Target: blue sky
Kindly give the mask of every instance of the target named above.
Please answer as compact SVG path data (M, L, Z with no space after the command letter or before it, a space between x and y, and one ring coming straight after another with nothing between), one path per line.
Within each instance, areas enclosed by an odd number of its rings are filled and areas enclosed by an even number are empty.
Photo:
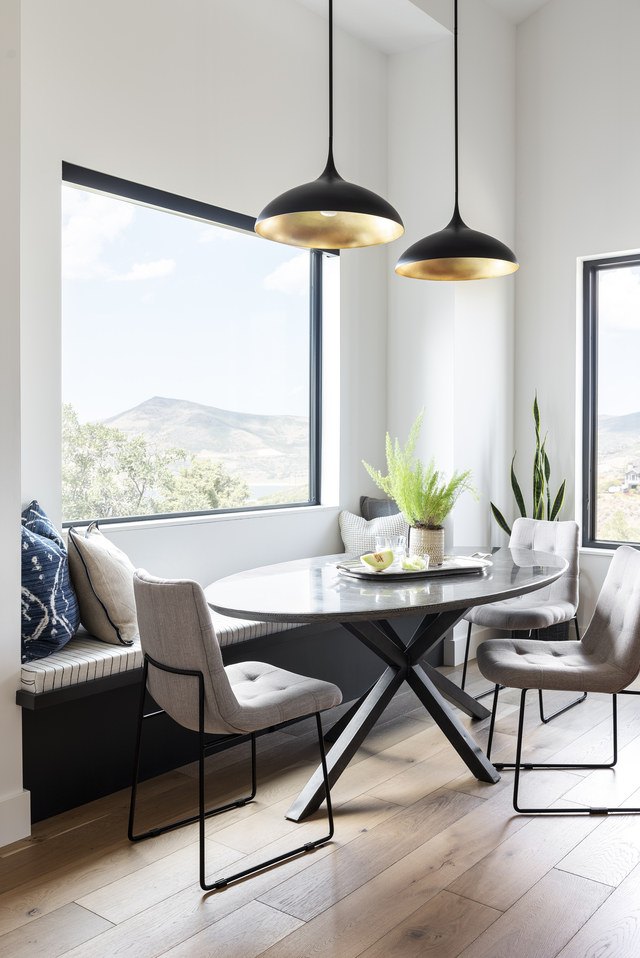
M308 416L308 347L309 253L167 212L147 208L65 185L63 192L63 401L72 403L82 422L113 416L157 395L245 412Z
M617 416L640 411L640 267L625 267L619 269L603 270L599 272L598 304L599 330L598 413Z

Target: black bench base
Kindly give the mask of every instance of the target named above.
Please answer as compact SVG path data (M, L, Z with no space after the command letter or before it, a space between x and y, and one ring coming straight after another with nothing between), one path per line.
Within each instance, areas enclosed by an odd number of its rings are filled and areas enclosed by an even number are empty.
M15 699L23 708L23 786L31 792L31 816L34 823L130 786L133 764L137 715L142 668L116 676L38 695L19 690ZM226 664L248 660L267 661L282 668L334 682L341 688L345 702L357 698L379 677L380 660L339 625L311 625L225 647L223 653ZM165 714L145 724L145 741L140 777L142 781L198 760L198 735L178 725ZM400 621L408 632L416 621L412 618ZM152 703L147 699L148 712Z

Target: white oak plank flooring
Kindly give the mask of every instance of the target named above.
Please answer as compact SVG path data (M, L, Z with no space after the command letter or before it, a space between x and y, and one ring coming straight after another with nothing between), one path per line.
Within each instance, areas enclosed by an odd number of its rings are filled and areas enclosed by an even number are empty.
M336 836L330 844L207 896L199 889L197 825L132 845L126 840L128 789L36 825L30 838L0 850L0 958L304 958L637 958L640 953L640 815L566 818L516 815L511 804L512 772L506 771L495 787L475 781L409 689L401 690L335 787ZM284 813L317 762L314 729L307 721L259 739L259 785L256 803L207 821L207 844L210 878L246 866L311 839L325 828L324 809L300 825L284 819ZM640 805L640 696L620 696L620 760L616 771L569 770L526 773L526 797L543 806L581 806L602 803ZM539 761L603 760L610 745L610 698L591 694L586 702L543 727L533 699L525 721L527 754ZM185 766L141 786L139 828L149 827L195 811L194 766ZM246 747L207 759L208 790L215 801L232 800L247 786ZM494 755L508 760L514 749L519 692L507 689L501 694ZM482 747L486 744L488 724L460 716ZM472 665L468 690L481 690L486 682ZM549 711L562 700L557 694L545 701ZM443 669L459 681L460 670Z

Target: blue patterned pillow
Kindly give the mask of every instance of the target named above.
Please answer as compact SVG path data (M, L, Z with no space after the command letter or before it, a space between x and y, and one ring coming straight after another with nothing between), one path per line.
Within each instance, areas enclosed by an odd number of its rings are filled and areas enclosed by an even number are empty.
M23 663L48 656L63 647L79 626L79 612L75 594L70 581L67 552L63 542L56 529L37 502L33 501L22 513L22 626L21 630Z

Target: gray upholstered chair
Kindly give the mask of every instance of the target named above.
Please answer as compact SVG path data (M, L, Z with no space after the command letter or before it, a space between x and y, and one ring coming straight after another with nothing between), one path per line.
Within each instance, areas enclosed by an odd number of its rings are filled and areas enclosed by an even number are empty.
M131 842L150 837L198 820L200 827L200 885L205 890L221 888L230 882L329 841L333 835L333 820L321 722L319 712L341 703L341 691L331 683L295 674L261 662L243 662L225 667L205 597L198 583L188 580L162 580L139 569L134 576L134 588L142 649L144 654L144 677L141 694L128 834ZM210 883L206 882L205 853L205 819L215 813L244 805L256 795L256 762L255 733L309 714L315 714L329 820L329 834L253 867ZM164 711L181 725L199 733L199 814L134 835L134 818L143 720ZM206 750L223 742L218 738L207 744L205 735L238 738L248 733L251 738L252 764L252 791L249 796L205 812L204 785L204 761ZM147 690L161 711L144 715L144 707Z
M524 813L605 814L615 811L624 813L639 812L640 808L524 808L519 805L518 790L521 769L612 768L617 762L617 694L640 694L626 687L635 680L640 670L640 551L624 546L616 550L599 596L593 617L582 639L577 641L538 641L534 639L489 639L478 647L478 665L483 675L496 685L487 753L490 757L495 724L499 684L522 689L515 764L495 763L496 769L515 768L513 803L516 811ZM613 701L613 760L604 764L539 764L522 761L522 743L527 690L531 689L610 693Z
M578 556L579 530L575 521L553 522L523 518L518 518L514 523L509 543L509 548L521 550L533 550L558 554L567 560L569 567L563 575L550 585L540 590L512 599L475 607L467 614L468 627L461 687L465 689L472 624L513 632L526 631L534 638L539 638L539 630L573 620L577 638L580 639L577 617L577 610L579 598L579 579ZM544 723L584 700L586 694L546 717L541 691L539 697L540 718ZM492 693L493 689L488 689L475 697L480 698Z

